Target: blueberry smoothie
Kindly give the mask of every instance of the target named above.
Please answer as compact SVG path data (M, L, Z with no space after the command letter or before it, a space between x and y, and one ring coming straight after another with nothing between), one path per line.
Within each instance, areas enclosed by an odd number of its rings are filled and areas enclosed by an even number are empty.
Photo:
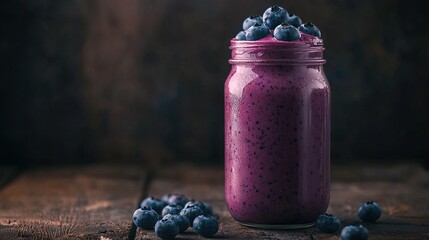
M304 31L298 31L299 37L292 40L278 40L275 30L270 29L266 35L253 40L240 40L238 36L231 40L231 71L225 83L225 194L227 206L233 218L244 225L265 228L299 228L311 226L320 214L325 212L329 203L330 181L330 89L322 65L326 62L323 58L323 42L319 36L308 34ZM263 26L257 23L253 27Z

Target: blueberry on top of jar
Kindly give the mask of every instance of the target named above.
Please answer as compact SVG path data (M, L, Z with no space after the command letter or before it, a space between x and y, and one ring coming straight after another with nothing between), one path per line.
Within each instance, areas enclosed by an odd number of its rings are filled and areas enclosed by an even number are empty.
M246 40L251 41L259 40L260 39L265 37L269 34L269 30L268 27L262 24L257 23L245 31Z
M284 23L288 16L288 14L287 10L281 7L274 5L266 10L263 15L263 22L268 28L272 30L282 23Z
M243 28L244 32L246 30L257 23L262 24L263 24L263 21L261 16L255 15L254 16L250 16L243 21Z
M300 25L298 29L302 32L316 37L321 38L321 31L312 23L307 23Z
M287 23L297 28L301 25L302 25L302 20L296 15L292 13L291 12L288 16L288 17L285 22L286 23Z
M301 35L298 29L293 26L289 24L284 23L280 25L278 25L274 30L274 34L273 32L274 37L278 40L285 41L293 41L298 40L301 36Z

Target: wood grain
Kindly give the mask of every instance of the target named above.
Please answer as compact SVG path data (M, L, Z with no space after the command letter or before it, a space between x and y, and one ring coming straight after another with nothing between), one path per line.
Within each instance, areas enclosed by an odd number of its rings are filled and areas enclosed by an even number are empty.
M116 239L127 239L131 224L131 216L139 198L142 190L144 175L144 170L138 167L124 167L116 166L112 167L89 166L83 167L46 168L27 172L18 178L0 192L0 239L101 239L102 237Z
M414 165L389 166L391 167L382 166L360 167L356 166L350 167L337 167L333 169L333 180L331 192L331 201L328 211L339 216L342 221L342 227L351 224L362 224L358 219L356 213L359 205L368 200L374 200L380 203L383 209L383 217L375 224L362 223L370 232L370 239L429 239L429 206L426 201L429 197L429 173ZM335 234L323 234L314 227L303 230L285 231L263 230L250 228L242 226L233 220L227 210L224 199L223 176L223 169L201 168L192 168L188 166L176 166L160 173L151 184L148 194L159 198L164 194L173 192L186 194L188 197L209 202L213 205L215 213L220 217L220 228L215 237L223 239L306 239L310 240L321 239L339 239L339 232ZM138 230L137 239L152 239L156 236L153 231ZM178 239L201 239L189 228L185 234L178 235Z
M321 239L339 239L339 234L322 234L315 227L302 230L286 231L263 230L245 227L233 220L227 210L224 199L223 168L194 166L182 164L164 168L157 171L146 171L155 176L151 182L145 181L147 175L142 168L130 166L98 166L46 168L24 172L0 191L0 240L9 239L156 239L155 233L151 231L135 230L131 224L131 214L143 196L150 196L160 197L167 193L182 193L191 198L209 202L213 205L215 213L220 219L220 229L214 238L223 239L306 239L310 240ZM342 166L333 168L333 181L331 191L331 201L328 211L341 217L343 227L350 224L361 224L355 213L362 202L369 200L375 200L383 207L383 215L377 223L372 224L364 223L370 233L370 239L386 240L391 239L429 239L429 206L426 201L429 197L429 173L415 165L395 165L391 166ZM177 239L201 239L190 228L186 233L178 235Z

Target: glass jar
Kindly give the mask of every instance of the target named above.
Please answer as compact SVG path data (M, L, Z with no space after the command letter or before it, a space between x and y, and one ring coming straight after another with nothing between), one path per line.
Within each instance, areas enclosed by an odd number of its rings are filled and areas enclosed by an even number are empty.
M312 226L319 215L324 213L328 207L330 188L330 88L323 70L323 53L324 49L322 40L304 34L299 41L285 42L274 40L244 41L231 40L232 58L228 61L232 66L231 71L225 83L225 196L228 209L234 219L244 225L262 228L302 228Z

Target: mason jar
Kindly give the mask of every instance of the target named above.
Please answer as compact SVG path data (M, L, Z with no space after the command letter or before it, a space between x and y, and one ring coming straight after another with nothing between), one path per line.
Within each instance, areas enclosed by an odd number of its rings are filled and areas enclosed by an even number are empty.
M323 56L323 40L304 34L299 41L285 42L274 40L242 41L230 40L231 56L231 70L225 84L224 92L225 150L225 196L228 209L234 219L244 225L261 228L285 229L292 228L303 228L313 226L318 216L326 211L329 202L330 184L330 88L322 66L326 62Z

